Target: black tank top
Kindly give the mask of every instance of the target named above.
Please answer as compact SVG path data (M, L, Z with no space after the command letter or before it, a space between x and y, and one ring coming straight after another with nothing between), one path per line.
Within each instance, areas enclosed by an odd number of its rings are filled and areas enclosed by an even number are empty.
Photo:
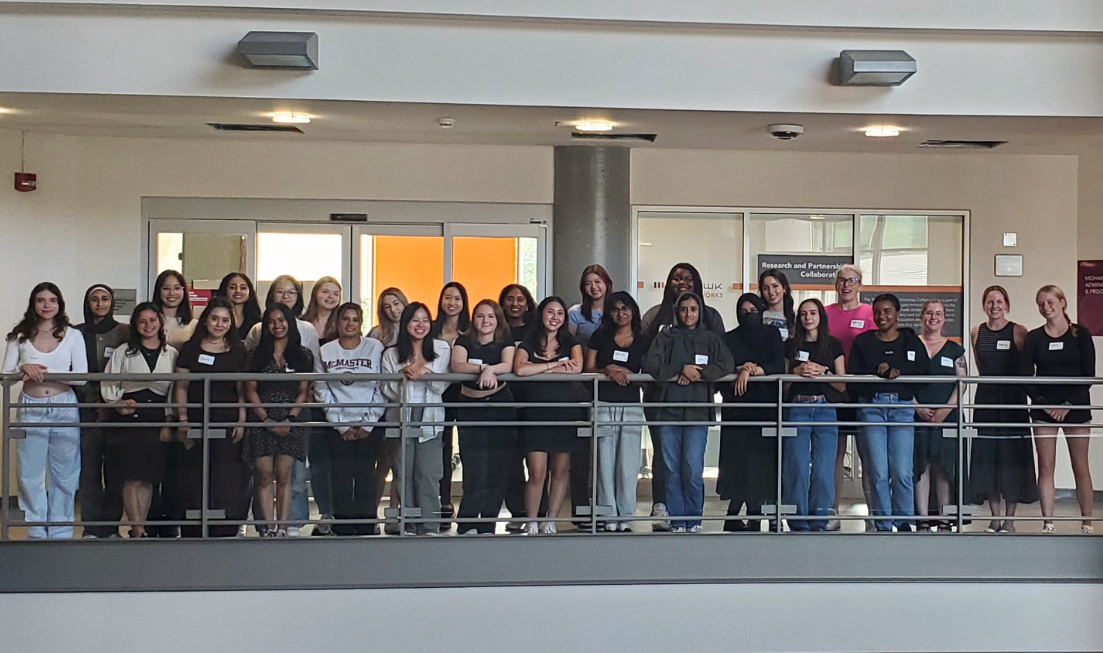
M1021 376L1021 353L1014 340L1015 323L1009 321L1002 329L995 331L989 329L985 323L979 325L975 348L979 376ZM1026 404L1026 385L978 384L974 402L980 404ZM1025 406L1017 411L1013 409L976 409L974 419L978 422L1018 421L1026 422L1026 418L1019 411L1025 410Z

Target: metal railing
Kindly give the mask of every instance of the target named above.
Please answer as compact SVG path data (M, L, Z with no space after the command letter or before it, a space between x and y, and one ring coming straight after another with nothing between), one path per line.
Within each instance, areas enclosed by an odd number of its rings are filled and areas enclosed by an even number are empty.
M19 383L18 375L0 375L0 440L3 462L0 472L0 541L11 540L11 528L66 526L198 526L201 538L210 538L210 526L282 526L301 522L249 519L228 519L223 511L211 508L211 442L227 437L228 428L259 426L259 422L217 422L210 419L211 408L282 407L286 408L369 407L399 408L397 421L357 422L299 421L295 425L310 428L361 427L384 428L386 438L400 438L400 464L405 469L410 440L419 437L422 426L442 427L450 439L452 426L534 427L551 425L576 428L578 437L591 442L609 435L610 424L598 421L598 407L638 406L644 408L775 409L775 419L755 421L713 419L621 421L616 426L737 426L762 428L762 437L776 439L776 491L772 504L763 504L762 515L671 515L663 520L732 520L769 521L772 532L783 533L783 520L908 521L931 519L929 515L797 515L795 506L783 504L783 439L796 436L797 427L828 426L850 427L848 433L870 425L864 421L800 422L787 419L787 410L811 405L784 401L673 403L647 402L611 403L598 400L600 385L611 383L603 374L560 374L523 377L507 374L498 377L500 383L575 383L589 394L575 402L516 401L490 403L488 409L551 407L588 409L588 419L537 422L521 419L510 421L410 420L404 385L410 382L402 375L195 373L189 374L48 374L47 381L186 381L203 383L202 402L140 405L144 408L201 409L202 421L188 423L187 440L201 447L201 505L186 512L183 519L128 521L25 521L21 510L12 506L11 475L15 457L11 443L25 437L27 428L66 427L125 429L180 426L169 417L162 423L116 421L71 423L22 422L12 411L42 405L11 400L12 388ZM954 504L945 506L959 533L971 512L965 501L966 462L970 441L987 437L978 428L1022 429L1024 438L1058 437L1030 432L1040 424L1028 422L975 422L967 418L967 411L981 409L1062 409L1070 405L978 404L965 401L968 388L977 385L1103 385L1101 378L975 377L930 376L901 377L892 381L872 376L821 377L814 379L790 375L751 377L753 384L772 384L777 397L784 398L792 384L842 382L851 390L860 384L898 385L954 384L956 402L943 404L905 404L909 408L956 409L956 421L943 427L943 437L955 439L957 451L956 494ZM352 375L357 382L398 382L400 401L385 403L211 403L211 385L216 382L267 381L349 381ZM423 515L416 507L387 508L383 519L310 519L305 522L316 526L349 524L396 525L402 534L420 524L467 524L530 521L528 516L465 518ZM589 445L589 505L576 507L577 517L547 516L545 520L576 523L595 534L612 507L598 504L598 447ZM1002 521L1091 521L1091 516L1001 516ZM462 374L427 374L421 381L474 381L478 376ZM103 403L51 403L50 408L104 408L112 405ZM850 401L819 405L831 408L867 408L885 405ZM421 407L470 408L473 404L462 402L416 404ZM615 516L618 522L654 522L656 516ZM657 382L646 374L629 375L629 381L642 385ZM734 381L735 374L711 383L715 386ZM1071 406L1081 410L1101 410L1103 406ZM1091 429L1103 428L1092 424L1068 424ZM904 424L921 428L929 423L915 422Z

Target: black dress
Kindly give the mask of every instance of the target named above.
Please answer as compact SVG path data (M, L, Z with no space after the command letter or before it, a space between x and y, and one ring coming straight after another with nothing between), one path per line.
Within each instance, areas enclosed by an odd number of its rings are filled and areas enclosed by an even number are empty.
M990 494L1000 493L1007 503L1035 503L1038 499L1033 446L1027 421L1028 415L1025 407L1027 395L1025 386L979 383L976 388L973 403L978 404L1003 404L1023 406L991 409L973 409L973 421L977 423L1015 423L1025 425L1003 427L977 426L978 436L972 442L968 491L969 504L979 505L986 502ZM1010 322L998 331L991 331L986 324L980 324L974 350L979 376L1019 376L1021 372L1021 353L1016 347L1014 337L1015 323Z
M156 485L162 482L165 470L168 444L160 439L161 426L117 428L107 430L108 443L122 481L140 481ZM131 419L134 423L151 424L163 424L168 422L163 404L167 403L167 397L147 389L124 394L121 400L133 400L139 405L129 417L117 413L110 419L121 422Z
M246 430L243 452L243 460L250 462L258 458L279 455L289 456L301 461L306 461L306 451L305 428L292 423L289 435L280 437L274 434L267 428L253 425ZM261 403L270 403L274 404L294 402L298 397L300 381L295 380L289 381L257 381L257 393ZM278 422L286 420L290 412L290 407L281 406L264 408L269 417ZM280 368L272 359L259 371L264 374L291 372L286 367ZM302 347L303 354L309 363L309 369L313 369L313 354L309 349ZM254 349L247 360L246 369L252 369L253 356L258 350ZM308 396L307 401L313 400Z
M581 421L587 418L585 409L578 407L534 407L520 409L521 421L546 422L552 424L525 426L521 435L524 450L528 452L569 453L579 446L578 425L559 425L554 422ZM580 400L577 384L566 382L534 381L516 384L524 387L524 401L547 403L552 402L576 403ZM521 344L520 349L527 352L529 361L538 364L554 362L570 357L571 350L577 343L573 336L567 335L560 351L553 358L545 359L527 341Z
M1048 335L1043 326L1029 332L1023 346L1023 373L1028 376L1036 375L1040 377L1093 377L1095 373L1095 349L1091 334L1082 325L1072 325L1059 337L1055 338ZM1083 406L1090 405L1090 384L1075 385L1039 384L1027 386L1027 391L1033 404ZM1072 425L1091 422L1091 409L1071 409L1061 424ZM1058 423L1041 409L1031 409L1030 416L1035 422Z
M957 438L945 438L944 429L951 428L956 429L959 411L954 408L942 423L926 426L927 422L916 421L914 434L913 472L914 480L918 481L929 463L936 462L947 472L953 487L956 474L958 453ZM930 358L930 369L928 374L934 376L956 376L955 362L966 354L962 345L948 339L941 349ZM934 404L947 403L954 392L956 385L947 383L925 385L917 389L916 399L919 404Z

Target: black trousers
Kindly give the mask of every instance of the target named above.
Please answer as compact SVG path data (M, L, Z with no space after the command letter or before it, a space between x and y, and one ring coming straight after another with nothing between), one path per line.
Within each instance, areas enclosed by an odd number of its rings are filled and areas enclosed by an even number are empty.
M151 504L147 519L149 522L166 521L182 521L185 517L183 489L186 481L185 462L185 448L181 442L174 440L167 445L166 464L161 485L154 485L151 500ZM172 538L179 537L181 526L159 526L152 523L145 530L151 537Z
M593 438L585 438L571 451L570 458L569 489L572 506L572 516L579 517L578 510L580 506L589 506L592 498L591 487L591 448L593 444ZM584 524L588 529L589 523Z
M442 444L443 444L442 455L443 472L440 482L440 500L444 516L449 516L447 506L453 503L452 498L453 458L454 453L453 440L453 428L449 425L444 428ZM450 386L442 395L442 403L456 403L464 400L461 394L461 384L456 383ZM456 422L458 417L458 408L445 408L445 420L450 424Z
M345 441L335 429L326 429L329 455L333 509L335 519L375 519L376 463L384 428L375 428L368 438ZM335 524L332 529L337 535L372 535L378 532L377 524ZM319 431L315 431L316 436L322 435Z
M209 454L209 509L214 510L224 510L225 520L242 521L246 519L249 504L244 495L248 480L242 458L242 442L233 443L227 428L227 437L208 440ZM185 513L189 510L201 509L203 486L202 480L203 458L201 441L196 440L194 446L183 452L182 494ZM208 527L208 537L236 537L239 525L224 525L218 518L211 518ZM181 527L181 537L201 537L203 528L199 525ZM227 422L231 420L214 416L211 420Z
M80 428L81 468L79 480L80 520L84 522L105 521L120 521L122 514L122 481L105 445L104 428L88 426ZM94 408L81 408L80 413L81 422L104 422L109 415L104 411ZM118 534L118 526L86 526L83 532L102 538Z
M456 517L463 519L483 518L490 521L478 524L460 523L459 530L463 532L473 528L480 533L493 533L513 471L514 451L517 445L516 429L512 426L466 426L463 422L516 421L516 409L507 407L494 407L494 403L506 403L514 401L509 388L504 388L493 395L483 398L460 397L459 401L471 404L459 409L459 445L463 470L463 495Z

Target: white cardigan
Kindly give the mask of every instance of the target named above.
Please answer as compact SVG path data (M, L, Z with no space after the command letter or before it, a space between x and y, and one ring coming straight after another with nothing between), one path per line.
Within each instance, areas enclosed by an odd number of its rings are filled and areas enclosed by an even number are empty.
M108 374L170 374L175 372L175 362L178 356L177 349L167 345L160 353L154 371L150 371L145 359L141 352L128 353L128 345L124 344L116 348L104 372ZM171 381L135 380L101 381L100 389L104 402L111 403L117 402L126 394L149 389L156 394L167 397L173 385Z
M448 381L405 381L405 400L407 404L416 403L442 403L442 393L452 384ZM437 339L433 341L436 358L427 365L429 373L447 373L449 369L451 349L445 341ZM382 359L382 373L387 374L399 373L407 362L398 360L398 347L390 347L384 353ZM390 402L398 402L403 400L399 393L400 381L387 381L382 384L383 393ZM424 408L422 422L443 422L445 418L445 409L439 406ZM419 438L419 442L424 442L440 435L444 428L442 424L421 426L422 434ZM399 413L398 408L387 408L387 422L397 422ZM421 390L424 390L424 398L418 399ZM408 419L410 411L408 405L406 414Z

